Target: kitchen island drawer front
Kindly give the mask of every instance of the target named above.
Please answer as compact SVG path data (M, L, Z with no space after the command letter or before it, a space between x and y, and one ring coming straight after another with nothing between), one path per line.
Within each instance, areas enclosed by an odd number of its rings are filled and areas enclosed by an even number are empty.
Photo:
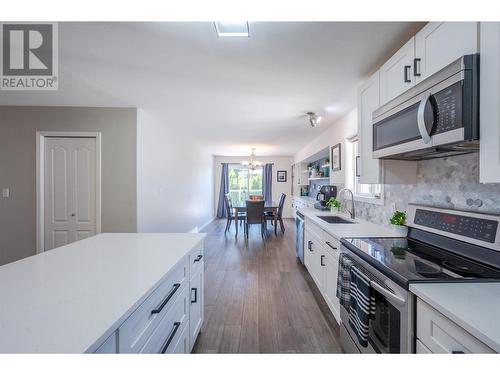
M416 353L419 354L432 354L432 352L418 339L416 339Z
M189 257L186 256L165 278L164 280L147 298L127 319L119 328L119 349L120 353L137 353L147 340L179 296L181 292L188 284L188 279Z
M417 338L433 353L447 353L451 354L472 353L495 353L492 349L466 331L429 305L420 299L417 299Z
M95 352L97 354L112 354L117 353L117 347L116 343L117 337L116 332L113 332L105 341Z
M169 354L186 354L191 352L190 347L191 346L190 342L189 325L188 325L183 329L185 330L181 333L177 342L174 346L172 350L167 353Z
M196 273L197 273L199 269L203 266L204 262L202 261L204 260L203 243L200 243L191 251L189 255L190 271L190 277Z
M189 298L188 285L186 284L180 292L181 293L169 311L164 316L151 336L140 351L140 353L157 354L167 354L175 351L177 344L183 333L189 326L188 322Z

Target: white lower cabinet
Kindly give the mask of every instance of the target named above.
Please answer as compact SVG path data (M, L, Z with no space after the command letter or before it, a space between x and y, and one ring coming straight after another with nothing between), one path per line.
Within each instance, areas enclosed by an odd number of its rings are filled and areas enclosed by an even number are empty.
M204 296L203 292L204 288L204 275L203 271L204 265L202 261L201 266L195 274L191 276L190 289L190 293L189 326L189 334L190 346L189 351L191 351L195 343L197 337L201 329L202 324L204 319Z
M113 334L106 339L94 353L190 353L202 326L204 315L204 275L203 246L200 244L187 255L165 276L163 280L125 320Z
M339 301L336 296L337 282L338 266L340 251L340 242L334 238L317 226L309 221L306 221L305 228L305 236L304 263L312 278L320 291L336 320L340 323L340 310Z
M327 244L328 248L325 248L325 265L324 270L325 278L323 295L329 307L337 321L340 321L340 307L339 300L336 295L338 270L340 251L340 244L336 239L334 243L330 240Z
M417 344L417 353L446 353L451 354L474 353L494 353L494 351L488 346L459 326L425 302L418 298L417 301L417 324L416 328Z
M162 353L160 354L172 353L180 336L188 325L189 313L189 295L187 286L185 286L171 308L166 314L152 335L150 336L140 352L149 354Z
M113 332L113 334L107 338L105 342L94 352L97 354L113 354L117 353L117 337L116 332Z

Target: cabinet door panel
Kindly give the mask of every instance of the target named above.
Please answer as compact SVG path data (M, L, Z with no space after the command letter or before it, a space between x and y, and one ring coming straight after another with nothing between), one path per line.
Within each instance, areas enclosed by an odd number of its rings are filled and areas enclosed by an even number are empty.
M472 54L478 52L478 22L430 22L420 31L415 35L415 57L421 60L416 64L416 73L421 75L416 77L416 83L421 81L440 70L460 57L467 54Z
M380 160L372 158L373 142L373 125L372 114L380 105L380 73L378 70L360 89L358 93L358 120L359 156L358 171L360 183L380 183Z
M380 93L381 105L382 105L393 99L414 85L414 79L412 69L413 61L415 53L414 46L414 38L412 38L380 68ZM405 67L410 67L406 69L407 73L406 77L409 82L405 82Z
M203 269L204 265L202 261L201 267L196 274L192 276L190 284L190 291L191 295L190 302L190 314L189 321L190 331L189 335L190 349L191 350L195 343L197 337L201 329L204 317L204 274Z
M500 183L500 107L498 104L500 101L500 22L481 22L481 46L480 67L481 71L480 78L480 174L480 183Z
M327 248L326 253L325 281L324 290L324 297L329 307L338 323L340 324L340 307L338 298L336 296L337 283L338 265L338 259L339 255L338 251L334 250L328 250Z

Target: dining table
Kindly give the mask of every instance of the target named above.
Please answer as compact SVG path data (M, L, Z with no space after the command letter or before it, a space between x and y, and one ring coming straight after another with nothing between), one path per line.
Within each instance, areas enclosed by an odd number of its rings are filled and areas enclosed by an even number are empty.
M232 207L234 211L234 216L235 216L234 220L235 224L236 232L235 236L237 237L238 235L238 213L242 212L246 212L246 201L243 201L239 202L233 202ZM278 203L273 201L269 203L265 203L264 208L264 212L272 212L274 215L274 226L276 229L277 221L277 217Z

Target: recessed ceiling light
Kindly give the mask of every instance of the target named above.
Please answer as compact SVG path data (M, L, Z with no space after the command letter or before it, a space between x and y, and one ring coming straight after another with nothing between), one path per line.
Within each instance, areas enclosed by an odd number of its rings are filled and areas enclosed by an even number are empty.
M248 22L214 22L217 34L220 37L249 37L249 29Z

